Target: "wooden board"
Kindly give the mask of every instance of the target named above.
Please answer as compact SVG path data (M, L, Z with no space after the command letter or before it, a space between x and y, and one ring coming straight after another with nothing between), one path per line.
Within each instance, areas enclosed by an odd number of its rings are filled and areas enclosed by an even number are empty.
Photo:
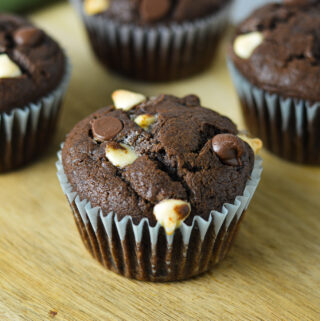
M61 117L61 122L54 143L46 154L36 162L16 172L0 175L0 320L65 320L69 321L96 320L314 320L320 319L320 168L309 168L284 162L266 152L261 153L264 159L264 172L262 182L247 213L235 244L227 259L215 269L201 277L185 282L166 284L146 283L130 280L105 270L88 255L78 235L69 207L56 178L56 152L65 135L75 123L88 114L110 102L110 92L120 87L138 91L151 95L164 92L182 95L193 92L199 94L205 106L210 106L229 116L242 127L241 115L234 91L226 69L224 57L225 43L221 48L220 55L210 70L201 75L182 82L153 85L133 82L107 73L97 64L88 46L81 24L67 3L60 3L32 14L31 18L58 39L67 50L73 61L73 77Z

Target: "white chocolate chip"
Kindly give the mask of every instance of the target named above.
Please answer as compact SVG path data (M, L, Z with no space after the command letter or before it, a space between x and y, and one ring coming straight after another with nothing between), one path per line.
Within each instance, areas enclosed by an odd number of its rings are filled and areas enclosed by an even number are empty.
M131 164L139 157L131 147L127 145L122 143L118 144L119 143L110 142L112 143L107 144L105 152L107 153L105 154L107 158L114 166L122 168Z
M85 0L84 3L84 11L89 15L93 15L98 14L108 9L110 4L109 0Z
M153 214L154 214L157 220L164 228L167 234L170 235L174 232L189 215L191 211L191 207L189 203L181 200L173 199L167 199L162 201L155 206L153 210Z
M147 129L148 129L150 125L151 125L156 121L156 117L154 115L148 114L142 114L144 115L140 115L135 118L134 121L137 125L146 130Z
M116 109L122 109L126 111L130 110L130 109L146 100L146 98L144 95L137 93L125 90L118 90L114 92L113 91L112 97L114 104L114 105Z
M248 34L239 35L235 40L233 45L234 51L239 57L243 59L247 59L251 56L253 52L263 41L263 37L262 33L255 31L256 32L246 33Z
M0 54L0 78L11 78L18 77L22 75L22 73L18 65L13 62L9 57L7 54Z
M247 143L251 147L254 152L254 154L256 154L262 149L263 145L262 141L258 138L251 138L245 135L238 135L238 137Z

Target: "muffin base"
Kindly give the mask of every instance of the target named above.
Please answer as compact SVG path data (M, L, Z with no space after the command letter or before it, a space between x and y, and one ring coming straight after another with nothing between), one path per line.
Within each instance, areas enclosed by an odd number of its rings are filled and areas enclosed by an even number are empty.
M33 103L21 108L16 108L8 112L0 112L0 146L1 150L0 161L0 172L12 170L25 164L32 160L46 148L51 140L54 133L63 97L67 89L71 71L71 65L66 57L66 69L65 74L55 90L43 98L39 99L37 103Z
M252 135L261 138L266 148L273 153L280 157L293 162L312 165L320 165L320 102L313 103L300 99L291 98L268 92L255 86L241 74L229 58L228 64L231 75L239 97L244 117L247 127Z
M204 273L224 258L230 249L243 216L259 183L262 171L262 160L257 157L251 176L246 185L243 195L235 198L234 204L224 204L221 212L215 211L211 212L207 221L196 215L190 227L183 222L173 235L167 235L161 225L151 226L146 218L142 219L138 225L133 224L131 216L126 216L119 221L115 213L104 213L100 207L92 208L89 201L80 199L76 192L73 192L72 187L65 174L61 160L61 152L59 152L57 165L59 181L71 207L78 230L84 244L93 257L110 270L127 277L145 281L154 281L159 282L183 280Z
M70 0L82 18L84 23L94 52L101 63L109 69L126 76L136 79L150 81L166 81L184 78L205 70L210 64L218 46L219 40L227 24L230 8L229 4L216 13L205 18L199 19L193 22L177 23L171 23L170 26L162 25L151 27L143 27L130 24L121 24L101 16L89 16L84 13L81 0Z

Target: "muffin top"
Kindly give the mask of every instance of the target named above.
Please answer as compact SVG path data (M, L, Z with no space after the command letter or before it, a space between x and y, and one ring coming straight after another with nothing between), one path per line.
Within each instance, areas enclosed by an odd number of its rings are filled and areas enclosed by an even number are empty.
M80 0L84 2L84 11L89 15L99 14L120 22L127 23L132 23L140 25L158 23L164 23L174 21L178 22L192 20L212 14L230 2L229 0L156 0Z
M180 208L180 221L186 220L187 224L191 223L194 216L199 215L207 220L211 210L220 210L225 202L233 203L237 195L242 195L248 179L252 171L254 162L254 153L250 146L237 136L237 129L231 120L211 110L201 107L198 96L190 95L182 98L166 95L162 95L148 99L142 95L120 90L113 94L114 105L99 110L78 123L68 135L62 151L62 160L65 173L73 189L83 199L89 200L93 207L100 206L105 214L113 211L120 218L130 214L136 224L146 216L152 225L161 220L162 210L169 211L171 207Z
M63 53L57 43L48 36L41 30L37 28L27 21L17 16L4 14L0 14L0 111L9 111L14 108L19 107L23 107L28 104L35 102L41 97L49 93L56 88L64 73L65 69L65 58Z
M284 4L272 4L264 6L256 11L238 27L229 53L238 70L255 85L267 91L285 96L308 100L312 102L320 101L320 87L316 85L320 82L320 1L295 0L297 1L288 1Z

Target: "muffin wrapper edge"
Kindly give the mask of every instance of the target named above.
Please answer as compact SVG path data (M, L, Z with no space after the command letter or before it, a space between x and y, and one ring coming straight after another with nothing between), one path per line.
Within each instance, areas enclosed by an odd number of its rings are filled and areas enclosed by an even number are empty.
M234 85L239 96L245 120L248 128L252 135L259 137L263 140L265 147L272 152L281 157L290 161L308 164L320 165L320 102L311 103L301 99L286 97L273 93L273 94L257 87L244 77L229 58L228 63L229 70L233 80Z
M107 268L127 277L151 281L172 281L186 279L204 272L224 258L230 248L243 214L246 210L259 183L262 171L262 161L261 157L256 158L251 176L247 183L242 196L236 196L234 204L224 204L221 212L212 210L207 221L199 216L195 216L190 227L183 222L173 235L167 235L159 223L153 228L149 223L147 218L142 219L138 225L134 224L130 216L126 216L119 221L115 213L104 213L100 207L92 208L89 201L81 199L78 194L74 192L64 172L60 150L56 164L58 179L72 209L77 227L85 245L94 258Z
M171 80L186 77L205 69L211 62L217 47L218 41L227 24L231 5L229 4L215 13L205 18L200 18L193 22L173 23L168 26L162 25L150 27L137 26L133 24L118 23L100 15L89 16L83 11L82 1L76 0L70 0L85 24L93 49L100 61L112 69L127 76L144 80L159 81Z
M65 73L57 88L47 95L41 98L35 103L31 103L23 107L15 108L9 112L0 112L0 143L1 147L0 166L0 172L11 170L24 164L33 159L35 155L42 151L47 145L53 134L55 129L60 108L62 101L67 89L71 72L71 63L65 54L66 64L66 68Z

